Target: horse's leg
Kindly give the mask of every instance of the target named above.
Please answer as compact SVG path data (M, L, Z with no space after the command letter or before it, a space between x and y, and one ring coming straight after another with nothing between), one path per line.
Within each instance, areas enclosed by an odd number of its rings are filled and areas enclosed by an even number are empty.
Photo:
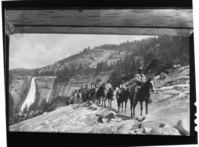
M131 115L132 118L133 116L132 109L133 105L131 101L130 103Z
M133 118L135 115L135 107L136 109L137 102L134 102L133 105Z
M111 106L112 109L112 100L110 100Z
M104 107L106 107L106 97L104 100Z
M146 108L145 106L146 112L146 116L148 113L148 101L145 101Z
M140 112L141 110L140 114L142 117L142 112L143 108L142 101L140 101Z
M126 113L127 101L125 101L125 115Z
M118 113L120 109L120 103L121 102L117 101L118 105Z
M109 99L110 107L111 109L111 99Z
M108 107L107 105L108 109L110 107L109 98L108 100Z

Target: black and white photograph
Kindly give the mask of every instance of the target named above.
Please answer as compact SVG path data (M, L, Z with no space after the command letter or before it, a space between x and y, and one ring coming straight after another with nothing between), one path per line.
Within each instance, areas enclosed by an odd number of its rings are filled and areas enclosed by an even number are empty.
M189 135L190 129L190 107L190 92L189 87L190 83L189 70L189 41L187 37L157 36L113 35L69 34L15 34L10 37L9 62L9 131L16 131L45 132L63 132L86 133L130 134L157 135Z
M194 44L193 17L192 7L161 7L157 8L153 7L111 8L84 8L72 7L68 8L36 7L17 7L7 7L3 13L4 34L3 38L4 44L4 63L6 102L6 126L8 142L14 142L18 141L17 137L30 142L34 138L32 145L37 146L40 140L47 145L65 145L69 143L91 145L90 141L94 141L98 145L102 144L119 145L126 143L136 145L149 145L197 144L197 133L195 129L196 98L195 79ZM77 141L72 140L75 136Z

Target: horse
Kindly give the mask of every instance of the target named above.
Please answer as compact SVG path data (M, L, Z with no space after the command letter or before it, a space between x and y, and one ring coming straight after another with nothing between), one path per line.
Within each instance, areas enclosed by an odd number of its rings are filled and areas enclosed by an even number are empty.
M108 98L108 107L111 108L112 108L112 102L114 94L114 90L111 88L109 88L107 92L105 88L105 95L106 95L104 99L104 107L106 107L106 101Z
M99 102L99 105L101 102L103 107L103 98L105 98L105 84L102 84L96 91L96 97Z
M122 104L122 111L121 112L123 112L123 103L125 103L125 113L126 115L126 110L127 104L129 97L129 91L127 88L126 90L122 90L120 93L119 90L116 94L118 108L118 112L120 112L120 105Z
M144 100L145 102L146 116L148 113L148 106L150 95L150 89L151 89L153 93L155 90L155 83L153 78L149 78L141 87L139 90L139 87L136 85L130 92L130 105L131 113L131 117L134 117L135 115L135 108L137 104L137 102L140 102L140 114L142 117L142 112L143 108L142 104ZM132 114L132 110L133 108L133 112Z
M87 97L89 101L89 102L95 99L97 97L95 96L96 92L95 89L90 89L89 92L88 97Z

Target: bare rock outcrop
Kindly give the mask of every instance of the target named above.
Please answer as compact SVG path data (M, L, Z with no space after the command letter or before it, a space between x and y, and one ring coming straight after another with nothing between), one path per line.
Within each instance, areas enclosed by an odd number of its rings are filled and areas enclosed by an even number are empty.
M158 128L154 128L151 130L151 134L154 135L181 135L177 129L170 127L164 127L160 128L162 127L156 127Z
M140 128L141 124L134 120L130 121L126 122L128 123L122 124L122 125L118 127L117 132L117 134L129 134L129 132L131 132L133 130Z
M146 121L148 122L144 122L141 124L141 128L148 128L155 129L161 127L162 123L155 121Z
M102 126L99 126L95 127L90 131L87 133L93 133L106 134L114 134L114 132L111 127Z
M181 135L185 136L189 136L190 135L189 130L189 123L185 120L179 120L177 123L176 127L175 128L179 131Z
M160 79L167 79L168 77L168 75L166 73L162 72L160 74Z

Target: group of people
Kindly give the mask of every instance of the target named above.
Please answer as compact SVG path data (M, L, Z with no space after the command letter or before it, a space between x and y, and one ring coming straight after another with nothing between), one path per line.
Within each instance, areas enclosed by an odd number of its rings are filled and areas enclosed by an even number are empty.
M82 96L82 89L83 89L84 93L86 93L90 91L91 93L91 91L95 91L96 88L99 88L100 82L96 82L96 84L95 84L92 82L89 90L88 85L85 85L85 88L82 88L81 89L81 90L75 90L74 96L75 100L75 103L82 103L80 102L84 101ZM138 72L135 76L136 83L134 83L136 84L132 86L134 87L138 86L138 90L146 81L146 78L144 74L143 73L143 68L141 67L139 67ZM125 84L125 82L123 79L122 82L119 87L120 88L116 87L116 90L117 94L118 94L126 90L127 90L127 88ZM105 85L105 89L106 93L110 90L113 90L113 87L112 87L110 79L108 79ZM151 101L153 100L149 99L149 103L153 102Z

